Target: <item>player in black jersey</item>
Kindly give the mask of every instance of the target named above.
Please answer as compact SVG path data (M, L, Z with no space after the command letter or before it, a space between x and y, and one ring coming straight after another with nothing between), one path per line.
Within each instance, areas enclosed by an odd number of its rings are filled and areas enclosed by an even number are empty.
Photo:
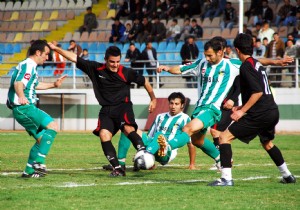
M272 142L275 134L275 127L279 120L279 111L269 87L266 71L262 64L252 57L253 50L252 37L245 34L239 34L234 41L235 48L240 59L243 63L240 69L240 86L242 101L242 106L233 108L232 111L231 117L235 122L228 127L228 129L221 133L219 140L220 140L220 155L222 170L221 169L222 175L220 179L208 184L212 186L233 186L233 183L231 171L232 166L231 161L232 156L231 143L233 139L237 138L246 143L248 143L258 135L263 147L268 153L278 168L282 175L281 183L295 183L296 179L295 178L288 169L286 164L280 151Z
M71 52L63 50L51 44L50 45L51 49L54 50L65 57L69 60L76 63L77 67L88 75L92 82L95 95L101 107L98 120L98 127L92 132L96 135L100 136L101 143L103 151L108 160L114 169L110 176L125 176L125 172L119 164L114 146L111 142L112 137L117 133L119 129L130 139L137 151L145 149L144 145L140 136L136 132L138 126L136 125L130 94L130 85L133 82L140 86L144 86L151 99L149 107L149 112L152 112L156 105L156 99L151 85L143 76L138 74L130 68L120 65L121 53L120 49L114 45L106 49L105 58L106 63L101 63L94 61L88 61L81 58Z

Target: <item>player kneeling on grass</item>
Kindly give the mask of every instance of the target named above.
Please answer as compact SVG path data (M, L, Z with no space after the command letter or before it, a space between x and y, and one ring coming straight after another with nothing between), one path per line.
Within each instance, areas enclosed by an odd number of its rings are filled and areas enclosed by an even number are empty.
M28 133L36 139L36 142L31 149L25 170L21 176L25 178L38 178L44 176L47 172L46 170L45 159L56 136L58 127L56 122L48 114L36 107L36 103L38 99L36 96L36 90L42 90L60 87L66 76L59 77L56 82L52 83L39 82L38 79L37 65L42 65L48 58L50 52L50 48L45 41L40 40L36 40L29 49L29 57L20 63L18 65L13 73L8 94L7 106L12 109L13 115L17 122L25 128Z
M115 149L111 141L112 137L120 130L129 138L137 150L145 150L145 147L140 136L136 133L137 127L135 120L132 103L130 99L130 87L132 82L145 87L151 99L149 107L149 111L152 112L156 105L156 99L151 85L142 75L138 75L137 72L120 65L121 56L121 52L119 48L115 46L108 47L105 53L105 63L101 63L94 61L90 61L82 59L72 52L67 51L57 47L49 42L50 48L57 52L76 64L76 66L88 75L92 82L95 95L101 107L98 120L98 127L93 133L100 137L102 149L106 157L114 169L110 176L125 176L125 172L121 167L118 161Z
M282 175L281 183L295 183L296 179L295 178L288 169L281 152L272 142L275 136L275 127L279 120L279 112L278 107L274 100L272 93L269 86L266 71L262 64L252 57L253 51L252 37L245 34L239 34L234 41L234 46L241 61L243 62L240 68L240 86L242 101L242 106L232 108L233 112L231 117L234 121L225 131L221 133L219 138L220 144L220 156L222 169L221 170L221 179L215 181L209 184L211 186L234 186L231 170L232 166L231 161L232 155L231 142L236 138L240 139L243 142L248 143L258 135L263 147L267 152L278 168Z

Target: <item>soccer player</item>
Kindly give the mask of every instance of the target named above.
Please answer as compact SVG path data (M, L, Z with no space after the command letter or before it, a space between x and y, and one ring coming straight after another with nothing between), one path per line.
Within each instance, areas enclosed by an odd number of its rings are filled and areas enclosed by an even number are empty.
M72 62L76 63L77 67L88 75L92 82L95 95L101 107L99 114L98 125L97 129L93 133L99 136L104 154L114 169L109 176L125 176L125 170L122 169L118 161L115 148L111 142L112 137L117 133L119 129L128 137L136 149L137 150L146 150L141 137L136 133L137 127L135 120L131 99L130 101L130 87L131 81L141 86L144 86L150 97L149 111L152 112L156 105L156 100L151 84L141 75L139 75L131 69L120 65L121 53L120 49L115 46L110 46L105 53L105 58L106 63L103 64L95 61L88 61L81 58L72 52L66 51L53 45L50 43L51 48L65 57Z
M198 101L192 116L192 120L184 126L181 132L178 132L174 138L179 139L188 139L191 137L193 144L216 161L217 166L220 160L219 152L211 141L206 138L205 137L208 128L220 120L221 116L220 106L232 85L235 78L239 73L240 60L234 59L224 59L224 48L219 39L212 39L204 44L204 54L206 59L197 60L189 65L183 65L170 67L166 66L159 66L156 72L167 71L173 74L184 74L182 75L191 74L200 77L201 85L201 90ZM158 135L158 141L160 145L160 150L159 154L166 154L165 150L168 148L168 143L163 135Z
M38 79L37 65L42 65L48 58L50 52L50 48L45 41L37 40L33 42L28 51L28 58L18 64L12 76L8 94L7 105L12 111L14 117L18 123L24 127L28 134L35 138L36 142L31 149L25 170L22 175L23 178L37 178L45 176L47 173L45 159L57 134L58 126L56 122L54 122L53 118L43 111L36 107L36 103L38 99L36 96L36 90L42 90L59 87L67 76L62 76L52 83L39 82Z
M191 142L184 139L173 140L169 142L170 147L168 147L167 155L163 157L159 156L158 153L159 145L157 141L154 137L159 134L164 134L167 139L172 139L178 131L182 129L184 125L190 122L190 118L187 114L183 113L183 110L185 102L185 96L180 92L174 92L169 95L168 99L169 103L169 111L164 113L159 114L155 119L148 132L148 135L140 130L138 130L139 135L141 135L147 151L154 155L156 160L163 165L167 164L176 157L177 153L177 149L186 145L188 146L190 160L189 169L195 169L195 149ZM118 155L119 163L123 166L125 166L125 162L128 150L130 146L130 142L128 138L122 133L121 133L118 150ZM104 169L110 170L110 166L103 166ZM135 167L135 171L139 169Z
M263 147L267 152L278 168L282 175L281 183L295 183L296 179L295 178L288 169L280 150L273 143L275 132L275 127L279 120L279 111L269 87L266 71L262 64L252 57L253 51L252 39L251 36L244 34L239 34L234 41L234 46L241 61L243 62L240 68L240 81L241 87L242 105L238 107L234 107L231 117L235 122L228 127L225 131L220 134L220 147L221 164L222 168L221 173L221 178L209 184L212 186L234 186L231 170L231 161L232 155L231 142L236 138L240 139L243 142L248 143L258 135Z

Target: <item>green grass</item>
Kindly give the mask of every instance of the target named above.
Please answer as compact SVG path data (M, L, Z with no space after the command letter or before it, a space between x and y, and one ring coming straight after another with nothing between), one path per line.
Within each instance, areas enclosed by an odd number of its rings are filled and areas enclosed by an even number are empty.
M123 209L161 209L165 210L192 209L300 209L300 191L299 184L285 185L279 184L280 174L268 155L260 145L258 139L253 140L249 145L244 144L237 140L233 144L234 165L233 174L235 181L235 187L210 187L206 185L220 176L220 174L207 169L213 164L212 160L201 151L197 149L197 164L198 170L188 170L188 153L186 147L179 149L177 158L167 167L158 166L155 170L147 171L133 172L131 167L134 151L131 147L127 160L128 169L126 177L108 178L109 172L101 169L102 165L107 164L98 139L90 133L59 133L47 159L47 165L50 170L49 175L41 179L23 179L19 177L24 169L29 151L34 142L32 138L23 132L1 132L0 137L0 209ZM300 138L296 135L278 135L274 142L280 148L291 171L296 177L300 177ZM118 134L112 142L117 145Z

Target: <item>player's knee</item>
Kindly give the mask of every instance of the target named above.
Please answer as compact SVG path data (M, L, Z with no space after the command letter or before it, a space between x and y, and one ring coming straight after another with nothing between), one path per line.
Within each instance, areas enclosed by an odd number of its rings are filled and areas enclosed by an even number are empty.
M227 133L221 133L219 137L219 144L229 144L230 142L230 140L226 134Z
M52 121L54 122L49 123L47 127L47 129L50 129L55 131L58 132L58 126L57 122L56 122Z
M99 134L100 140L103 142L110 141L112 139L112 135L109 131L105 130L101 130Z
M263 148L267 151L271 149L274 145L271 140L270 141L266 141L262 143Z
M212 128L211 127L210 132L213 138L218 137L218 131Z

